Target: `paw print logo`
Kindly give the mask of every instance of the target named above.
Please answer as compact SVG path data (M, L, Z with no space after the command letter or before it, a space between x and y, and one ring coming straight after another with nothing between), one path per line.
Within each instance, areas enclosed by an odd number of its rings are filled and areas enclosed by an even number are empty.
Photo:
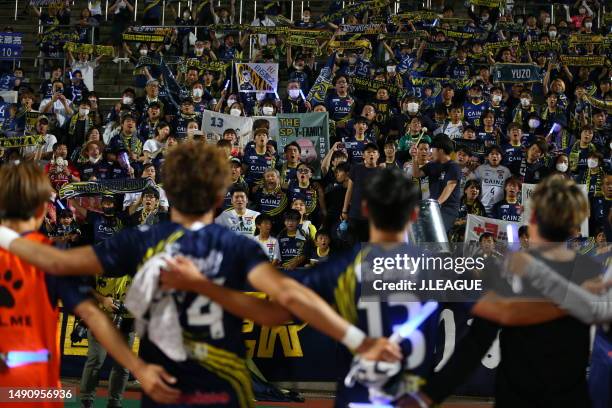
M15 300L12 292L17 291L21 289L23 285L23 280L17 280L13 281L13 276L11 270L6 270L0 282L0 308L4 307L9 308L13 308L15 304Z

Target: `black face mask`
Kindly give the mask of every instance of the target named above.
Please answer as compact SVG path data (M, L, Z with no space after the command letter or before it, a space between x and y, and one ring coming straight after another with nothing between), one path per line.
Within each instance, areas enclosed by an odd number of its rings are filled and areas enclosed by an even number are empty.
M114 211L115 212L113 207L104 207L102 208L104 216L109 217L115 216L114 215Z

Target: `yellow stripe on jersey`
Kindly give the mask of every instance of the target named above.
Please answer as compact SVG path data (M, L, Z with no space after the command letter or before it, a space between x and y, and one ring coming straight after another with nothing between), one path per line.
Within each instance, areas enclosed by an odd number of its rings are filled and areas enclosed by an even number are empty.
M357 281L355 272L355 268L360 267L362 257L363 255L361 250L355 258L355 259L339 277L334 291L334 295L336 306L340 315L352 324L356 324L358 319L356 304L356 285Z
M197 353L191 357L205 368L222 379L228 382L235 391L239 401L239 406L245 408L250 408L254 407L255 396L252 390L251 378L244 359L231 352L213 346L204 342L191 341L186 339L185 344L187 350L197 350Z
M139 267L140 268L147 261L154 256L162 252L166 246L166 245L171 244L175 242L184 235L185 231L180 229L171 234L165 239L160 241L154 246L147 249Z

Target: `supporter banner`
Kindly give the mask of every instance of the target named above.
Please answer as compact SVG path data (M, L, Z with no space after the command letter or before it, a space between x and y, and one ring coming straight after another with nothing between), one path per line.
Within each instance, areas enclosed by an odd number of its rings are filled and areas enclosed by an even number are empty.
M139 192L156 184L151 179L136 178L138 179L121 179L80 182L70 183L65 185L60 189L59 194L60 199L72 198L77 196L88 195L97 195L105 193L122 194Z
M443 84L450 84L457 88L464 88L471 84L472 80L468 79L456 79L446 78L424 77L419 78L411 78L410 80L413 86L440 86Z
M523 32L525 27L521 24L512 22L498 22L497 25L497 29L499 30L511 32Z
M595 44L595 45L603 43L604 37L600 35L578 34L574 34L569 36L568 46L587 44Z
M225 72L229 68L231 64L220 61L214 61L204 62L196 58L181 58L178 62L178 68L179 72L187 73L188 68L195 67L201 70L206 70L218 72Z
M0 32L0 59L7 58L13 59L14 58L20 58L23 48L23 33L7 32Z
M234 24L212 24L214 25L210 25L206 26L207 29L211 31L218 32L241 31L249 29L251 27L250 25Z
M608 12L608 13L603 14L603 20L606 25L612 24L612 12Z
M103 46L99 45L85 44L70 42L66 42L64 45L64 50L69 51L73 53L83 53L98 56L104 55L105 56L114 56L114 47L110 46Z
M537 186L537 184L530 184L522 183L521 202L523 206L522 220L522 224L528 224L529 220L531 216L532 206L531 198L535 189ZM589 229L588 226L588 218L583 221L581 225L581 233L583 237L589 237L588 233ZM587 186L584 184L577 184L583 194L588 200L588 195Z
M375 0L371 1L367 1L355 4L351 6L347 6L340 10L336 12L322 16L319 20L319 23L323 23L325 24L337 20L341 20L342 18L352 14L353 15L361 14L366 11L371 11L374 9L384 7L389 4L389 0Z
M339 27L340 31L346 33L352 33L373 34L377 34L386 32L386 24L374 24L361 24L355 25L341 24Z
M298 29L290 29L288 32L289 35L294 36L292 35L310 37L320 39L327 39L331 38L332 34L330 31L324 30L318 30Z
M455 46L455 42L451 41L433 42L429 42L429 40L426 44L426 49L430 50L439 51L451 51Z
M390 94L396 97L398 100L402 98L407 91L403 88L394 84L388 83L384 81L379 81L371 79L356 76L352 78L352 84L356 90L363 90L371 92L376 93L379 88L384 88L388 89Z
M43 145L45 142L44 136L40 135L25 135L27 136L16 137L0 138L0 148L4 149L22 147L30 146Z
M612 49L612 34L608 34L605 38L604 36L603 49L604 47L607 51L608 50Z
M51 32L45 33L38 35L38 41L41 43L52 43L62 45L68 42L73 41L71 42L79 41L79 34L74 32L64 32L55 31Z
M317 178L321 178L321 162L329 150L329 118L327 112L310 112L312 113L290 114L281 114L277 115L278 123L278 151L282 152L287 144L295 141L301 146L301 161L307 163L314 168L314 172L313 176Z
M298 322L290 322L281 326L269 327L259 326L247 320L242 327L247 357L252 359L267 379L276 382L309 382L313 381L334 383L338 380L336 363L339 359L339 353L347 352L339 344L306 324ZM435 371L439 371L447 362L454 352L457 344L470 328L468 322L472 317L469 312L469 305L454 303L445 306L440 315L438 347L436 347ZM75 316L61 312L58 323L61 355L61 377L77 378L81 376L86 359L88 344L86 339L76 343L71 343L70 336L75 325ZM500 362L499 340L495 340L472 374L456 392L460 395L473 395L488 397L493 396L495 371ZM108 358L100 372L100 379L106 379L112 366L112 359ZM137 337L131 350L137 354L140 342ZM288 271L291 276L298 275L292 271Z
M475 39L480 37L483 35L480 33L473 33L457 31L441 28L436 28L436 31L444 33L446 37L457 39Z
M215 143L222 138L223 132L228 129L233 129L236 133L238 137L240 147L245 147L248 142L252 140L252 130L254 119L250 117L234 116L208 110L204 110L202 116L202 121L201 128L207 143Z
M367 49L371 49L371 43L367 40L357 40L353 41L330 41L327 48L333 51L344 50L354 50Z
M429 37L429 33L424 30L415 30L417 31L412 31L393 33L385 33L381 34L382 38L394 41L398 41L416 39L421 39Z
M534 42L530 41L523 44L524 48L529 51L541 52L545 52L550 51L560 52L562 47L561 43L556 41L552 42L548 42L538 41Z
M301 46L299 47L318 49L320 48L320 44L316 38L304 36L294 35L290 35L286 41L287 44L293 46Z
M408 21L417 22L429 20L434 20L439 18L440 14L434 11L428 10L420 10L422 11L406 12L391 16L391 21L396 24L402 21Z
M29 4L32 6L38 7L47 6L54 4L63 3L63 0L30 0Z
M260 91L271 92L277 92L278 86L278 63L235 63L236 75L240 92L256 92Z
M540 82L543 80L543 76L539 67L534 64L514 64L498 63L493 66L492 74L493 82L520 83L527 83Z
M145 66L159 66L161 63L161 59L158 57L140 56L135 66L135 69Z
M498 8L505 4L505 0L469 0L470 5L479 6L493 8Z
M562 55L559 59L561 63L565 64L569 66L575 66L598 67L603 66L606 62L606 57L602 55L579 56L567 55Z
M289 31L289 27L285 26L248 26L248 31L254 34L280 35L285 34Z
M586 100L587 98L588 103L595 107L606 111L610 114L612 114L612 101L607 101L596 98L587 94L585 94Z
M515 222L506 221L470 214L467 216L466 231L464 241L465 243L478 242L479 238L483 233L488 232L492 234L497 242L518 242L518 232L519 224Z
M38 122L39 117L43 115L39 112L31 111L25 113L25 123L24 134L27 135L34 135L36 132L36 126Z
M128 42L148 42L163 43L166 37L172 36L172 28L164 28L141 26L143 27L129 27L127 31L122 34L123 41Z
M328 59L325 66L321 70L318 76L310 90L306 98L306 100L312 104L321 104L324 102L327 92L328 88L332 85L331 80L333 73L332 69L334 65L336 57L336 52L334 52Z

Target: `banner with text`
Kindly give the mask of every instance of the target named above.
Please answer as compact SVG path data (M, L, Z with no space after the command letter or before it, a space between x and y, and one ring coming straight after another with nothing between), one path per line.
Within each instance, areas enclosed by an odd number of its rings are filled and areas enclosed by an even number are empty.
M497 242L515 243L518 242L518 233L519 223L478 216L471 214L467 215L466 231L464 241L465 243L478 242L481 235L486 232L491 233Z
M271 92L277 92L278 88L278 63L235 63L236 75L238 82L240 92L256 92L260 91Z

